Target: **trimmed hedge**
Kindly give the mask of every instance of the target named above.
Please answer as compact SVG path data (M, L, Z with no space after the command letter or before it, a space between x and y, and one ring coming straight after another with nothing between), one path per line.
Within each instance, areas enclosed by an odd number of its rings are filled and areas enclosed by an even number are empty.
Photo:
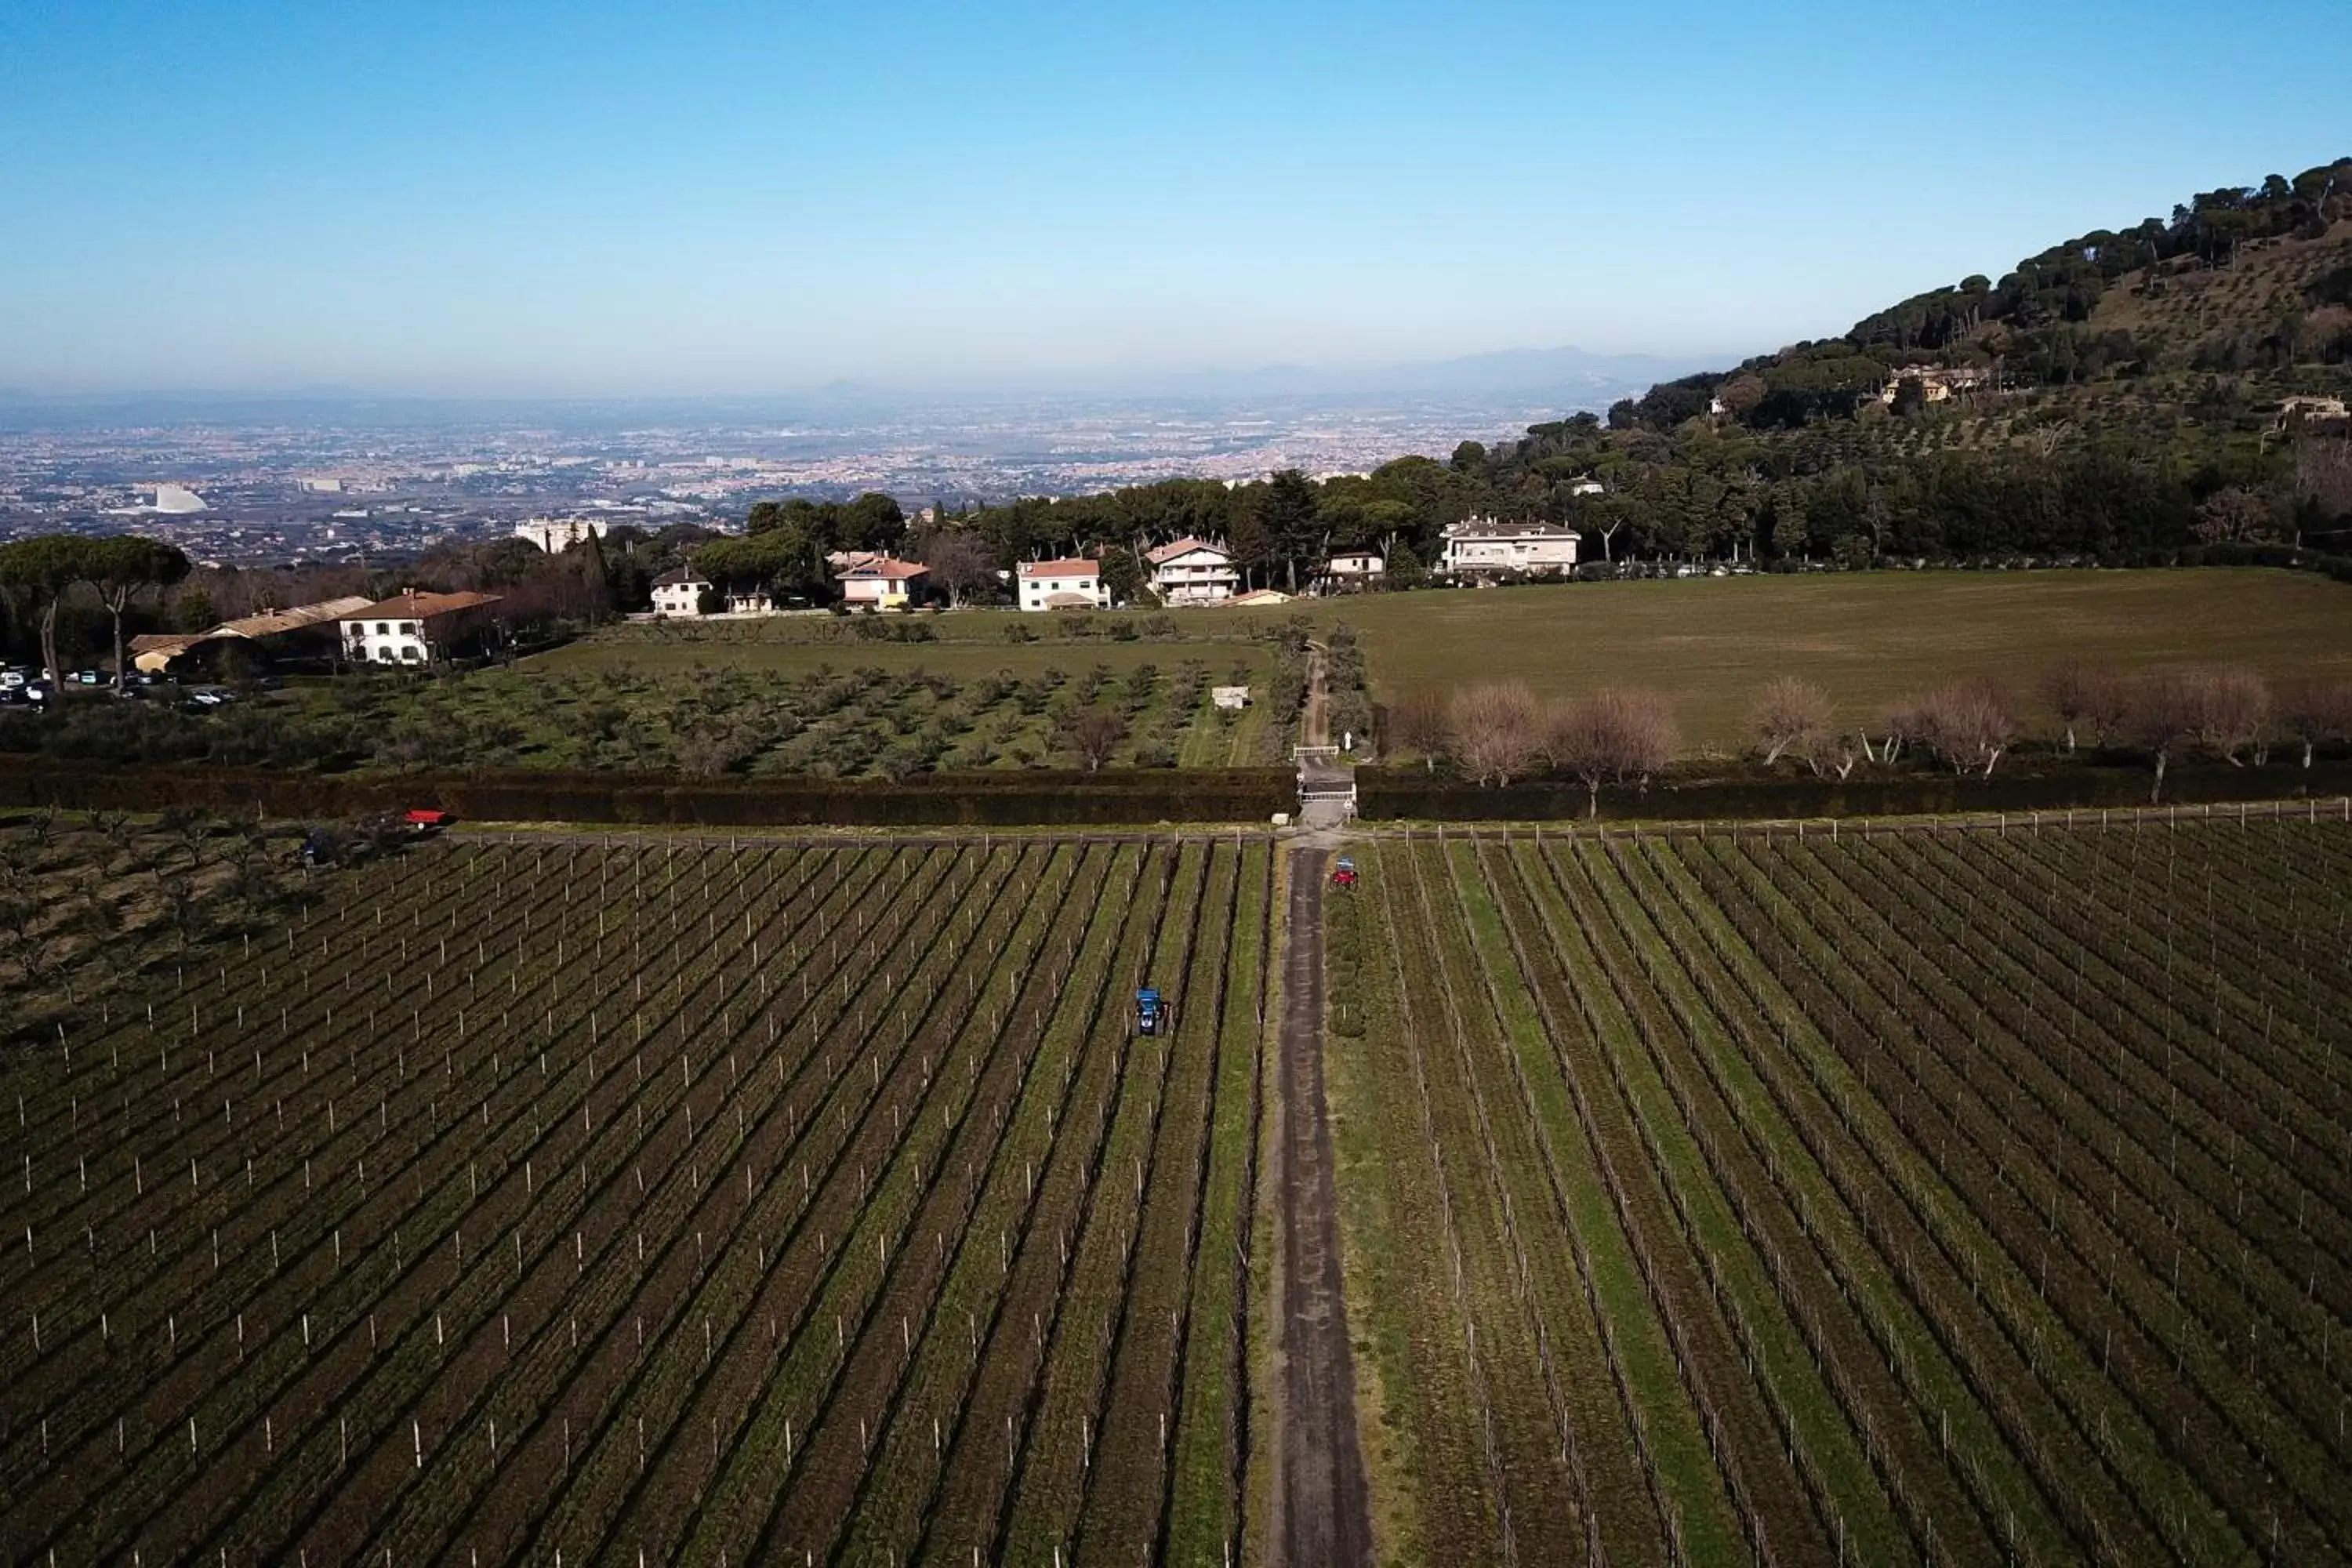
M1603 787L1598 815L1604 820L1813 818L2014 811L2117 808L2147 805L2153 776L2147 766L2089 763L2044 771L1998 773L1990 780L1942 772L1860 775L1843 781L1793 776L1657 781L1645 793L1631 787ZM1587 814L1588 793L1573 780L1543 779L1484 789L1453 775L1410 767L1365 767L1358 770L1359 812L1363 818L1444 821L1580 819ZM2162 800L2176 804L2352 795L2352 762L2327 761L2308 768L2275 761L2263 767L2175 766L2168 771Z
M0 805L154 811L178 805L221 811L258 808L273 817L334 817L420 806L437 806L467 820L711 826L1091 826L1175 821L1258 821L1297 806L1295 776L1287 770L1062 772L1000 772L927 776L898 784L781 778L692 780L645 773L540 772L312 774L203 766L118 768L25 758L0 772Z

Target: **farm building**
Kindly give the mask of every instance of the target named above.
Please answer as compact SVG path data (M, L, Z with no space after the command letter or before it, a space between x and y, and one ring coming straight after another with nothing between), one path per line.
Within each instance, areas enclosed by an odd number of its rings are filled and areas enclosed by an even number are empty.
M1107 606L1108 600L1101 584L1100 563L1094 559L1064 558L1047 561L1021 563L1017 568L1019 607L1024 611L1043 611L1066 608L1095 608Z
M499 595L470 592L421 595L413 589L339 616L345 658L355 663L425 665L448 657L474 638L486 623L488 608L500 601Z
M163 673L185 656L217 652L219 644L233 643L255 648L271 658L311 652L331 654L335 642L333 625L340 617L363 610L370 602L362 596L348 596L281 610L269 610L224 622L198 634L145 634L131 639L133 668L151 673Z
M1289 603L1294 595L1269 588L1233 595L1218 602L1235 607L1266 607Z

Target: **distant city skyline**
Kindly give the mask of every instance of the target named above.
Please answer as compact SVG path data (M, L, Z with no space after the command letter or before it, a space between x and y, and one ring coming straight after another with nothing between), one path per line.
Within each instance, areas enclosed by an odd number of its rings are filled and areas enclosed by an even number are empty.
M1008 5L430 4L350 13L281 0L85 1L0 20L0 386L39 394L346 386L382 395L581 397L772 395L850 382L909 392L1035 388L1169 391L1192 377L1297 364L1333 374L1571 343L1591 353L1726 359L1839 331L1878 306L2097 227L2164 214L2195 191L2293 173L2352 150L2341 93L2352 59L2339 0L1978 6L1929 37L1897 13L1856 3L1773 8L1692 0L1636 8L1569 4Z

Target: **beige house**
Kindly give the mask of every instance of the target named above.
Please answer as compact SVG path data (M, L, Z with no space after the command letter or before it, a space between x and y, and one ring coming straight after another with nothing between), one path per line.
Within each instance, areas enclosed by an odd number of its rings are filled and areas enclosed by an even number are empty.
M1188 536L1146 552L1153 590L1163 603L1171 605L1223 603L1239 590L1240 575L1228 551L1220 544Z
M845 602L849 607L905 608L919 592L929 573L928 566L885 556L871 556L859 561L835 574Z

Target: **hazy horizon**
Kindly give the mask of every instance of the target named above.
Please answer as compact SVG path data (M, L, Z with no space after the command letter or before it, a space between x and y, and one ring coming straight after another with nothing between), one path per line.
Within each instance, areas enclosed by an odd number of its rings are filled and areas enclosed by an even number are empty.
M537 398L799 396L838 382L918 392L1111 391L1290 365L1337 373L1576 343L1588 353L1716 361L1833 333L1898 297L2012 263L2070 235L2163 213L2195 191L2296 171L2346 152L2339 82L2352 77L2352 37L2319 2L1981 6L1933 48L1862 5L1764 10L1703 0L1639 9L1526 4L957 7L917 1L894 6L414 5L353 15L275 0L222 0L180 7L99 0L26 12L0 28L0 189L15 242L0 253L0 384L46 395L339 386L381 396Z

